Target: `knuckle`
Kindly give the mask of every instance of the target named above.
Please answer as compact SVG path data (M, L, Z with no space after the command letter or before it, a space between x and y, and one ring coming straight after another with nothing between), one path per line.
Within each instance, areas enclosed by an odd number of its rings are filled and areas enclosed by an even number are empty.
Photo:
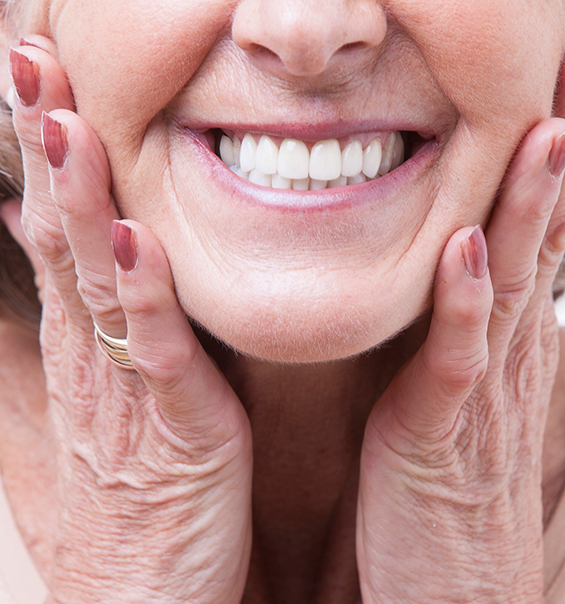
M506 284L499 285L495 288L493 313L498 314L502 317L506 317L513 319L521 315L528 303L535 289L535 281L537 273L537 264L534 267L529 269L525 274L511 280Z
M532 204L526 213L525 218L529 224L530 224L534 227L545 227L555 205L556 200L549 198L542 197L542 203L538 203Z
M46 260L57 261L62 255L66 254L69 248L65 235L60 225L55 225L29 208L25 202L22 207L22 215L21 217L22 227L27 238L37 250Z
M428 371L433 375L447 395L452 396L467 392L481 382L486 373L489 359L487 346L480 346L479 349L468 350L464 349L460 350L451 349L447 354L436 356L428 365Z
M559 229L555 229L551 232L546 233L541 249L541 253L546 254L550 260L556 258L560 260L565 249L565 240L563 228Z
M541 267L545 266L550 267L550 270L556 271L562 263L565 241L561 233L557 237L554 233L550 234L548 233L545 237L539 252L539 263Z
M88 299L91 303L102 307L107 306L108 302L115 296L115 281L102 275L90 274L86 275L79 269L78 274L77 288L80 294L85 300Z
M473 388L482 381L486 373L488 364L488 354L484 352L481 354L474 355L470 357L456 360L449 368L443 379L444 389L451 393L458 393L465 392Z
M29 228L31 233L31 240L33 244L43 258L53 263L57 261L68 252L68 244L61 230L45 222L38 223L37 219Z
M152 320L157 314L165 312L169 309L169 305L163 300L155 299L149 296L143 295L137 295L133 292L129 292L125 293L120 291L120 300L125 312L131 316L135 316L136 320L144 322Z
M175 361L173 365L170 360L159 356L153 352L148 355L141 356L135 356L135 369L143 376L145 381L149 381L156 385L160 393L167 396L172 395L178 391L184 376L184 372L180 369L179 364L180 359Z
M121 307L117 298L115 290L115 282L111 279L101 276L85 278L84 277L78 277L77 290L84 303L97 321L112 322L123 316Z
M192 346L179 347L160 342L158 346L153 342L147 343L142 339L138 339L134 342L130 342L130 353L134 361L136 370L142 375L145 381L153 383L161 394L168 396L178 393L189 369L196 363L198 354L198 347Z
M514 385L514 391L517 395L516 402L524 399L527 393L534 390L537 385L536 383L539 376L536 368L538 364L531 353L524 347L520 347L520 349L515 351L512 362L508 368L508 375L511 381Z
M455 307L452 314L459 324L467 326L468 329L475 325L482 327L486 319L488 319L490 309L490 305L486 309L484 304L476 303L476 301L469 301L463 298Z

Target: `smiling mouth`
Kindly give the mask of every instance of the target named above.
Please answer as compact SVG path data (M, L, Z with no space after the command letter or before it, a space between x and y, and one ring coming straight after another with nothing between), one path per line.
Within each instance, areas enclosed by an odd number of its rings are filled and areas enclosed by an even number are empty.
M282 190L309 191L356 185L380 178L395 170L418 152L430 139L414 132L380 132L351 135L338 139L329 139L316 142L310 142L261 134L214 129L200 135L201 139L222 161L236 175L259 186Z

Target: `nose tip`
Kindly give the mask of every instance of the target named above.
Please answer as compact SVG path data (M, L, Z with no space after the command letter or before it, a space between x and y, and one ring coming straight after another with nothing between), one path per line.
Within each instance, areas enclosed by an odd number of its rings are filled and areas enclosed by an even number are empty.
M291 75L304 77L321 74L340 58L349 55L344 51L355 49L360 50L373 48L381 44L386 35L386 18L380 3L375 0L242 0L236 11L232 27L232 35L235 42L240 48L249 54L265 68L273 70L282 68Z

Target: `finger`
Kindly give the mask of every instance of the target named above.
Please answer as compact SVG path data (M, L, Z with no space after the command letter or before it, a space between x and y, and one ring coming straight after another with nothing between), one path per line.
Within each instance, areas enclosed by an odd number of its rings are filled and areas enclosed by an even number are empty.
M10 63L15 99L13 113L13 122L21 147L25 178L25 186L22 210L22 222L26 236L38 251L63 299L77 303L76 280L71 254L65 238L58 212L51 200L49 188L49 176L41 139L41 111L62 107L72 109L74 105L71 92L64 73L53 57L44 50L33 46L27 45L10 51Z
M408 433L403 436L404 442L437 442L453 428L462 405L486 371L488 360L487 331L493 296L488 270L486 241L480 227L460 229L450 240L440 260L434 287L434 306L428 337L419 352L395 378L375 409L375 429L383 425L381 413L393 414L395 425ZM393 431L383 438L391 438Z
M126 336L126 321L117 297L115 262L111 246L111 224L119 215L110 194L111 184L111 175L105 152L97 136L77 114L66 110L56 110L48 114L44 114L42 132L45 151L49 165L51 194L60 214L65 235L71 249L78 281L78 290L94 321L104 332L113 337L122 338ZM88 330L93 329L89 318L78 307L71 318Z
M546 308L548 301L552 304L553 292L553 284L562 261L565 250L565 193L562 185L558 201L552 214L545 235L543 239L538 257L538 265L535 283L534 291L523 314L515 337L532 325L540 324L547 319ZM565 157L565 136L560 139L564 159Z
M235 442L248 431L247 416L224 377L203 350L177 300L168 262L161 247L149 230L130 220L114 223L112 238L117 264L119 298L127 318L128 332L128 350L134 365L158 402L160 414L170 429L185 442L204 448L217 448L219 443Z
M558 200L563 177L563 146L565 142L565 120L554 118L541 123L532 130L523 143L512 165L487 229L487 237L490 259L489 263L494 292L494 303L489 332L489 345L493 370L503 367L509 343L520 319L534 291L540 251L549 222Z

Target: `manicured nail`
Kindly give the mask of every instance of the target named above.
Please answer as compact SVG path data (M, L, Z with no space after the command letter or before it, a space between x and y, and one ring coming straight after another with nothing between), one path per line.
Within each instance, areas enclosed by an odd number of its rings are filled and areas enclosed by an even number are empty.
M10 52L11 75L15 90L18 97L24 106L33 107L38 102L40 89L39 69L36 64L23 54L12 48Z
M112 231L111 235L114 254L117 263L123 271L129 272L136 268L138 259L137 244L135 233L129 226L119 221L114 220L112 224Z
M565 132L554 140L549 156L549 166L552 176L559 178L565 169Z
M47 113L43 112L42 119L42 141L46 156L52 168L59 169L64 167L68 156L68 144L65 126L53 118Z
M462 244L462 253L466 269L471 278L476 279L482 279L486 274L488 266L488 255L486 241L482 228L479 224L473 230L468 237Z

